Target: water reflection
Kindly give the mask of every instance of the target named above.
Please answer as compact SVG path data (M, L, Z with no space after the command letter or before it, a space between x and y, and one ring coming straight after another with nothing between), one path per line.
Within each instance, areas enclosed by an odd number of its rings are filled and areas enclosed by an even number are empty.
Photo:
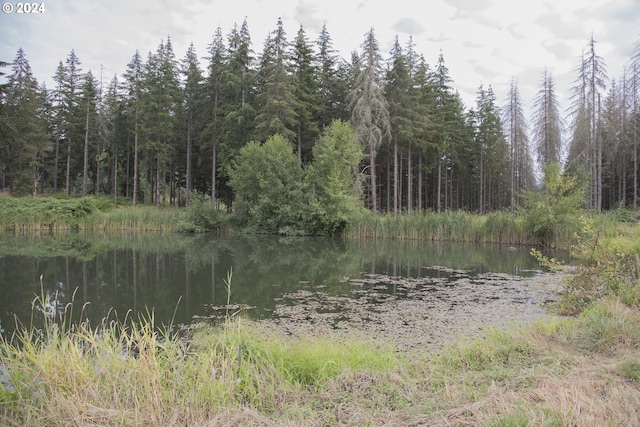
M0 328L9 333L15 324L14 317L27 324L32 317L32 302L36 296L46 296L52 310L60 316L65 310L77 320L81 315L95 323L110 314L121 319L128 313L133 317L153 311L157 323L190 323L194 316L208 316L215 313L215 308L227 304L226 280L228 272L233 271L230 300L232 304L242 304L254 307L248 314L255 318L269 317L284 295L301 290L312 292L320 290L329 295L350 295L352 288L345 278L358 278L372 273L403 277L450 277L461 269L473 275L491 272L530 276L538 266L525 247L512 250L502 245L477 245L448 243L353 240L322 238L280 238L269 236L236 236L232 237L177 235L142 235L120 234L115 235L69 234L60 236L14 237L4 236L0 245Z

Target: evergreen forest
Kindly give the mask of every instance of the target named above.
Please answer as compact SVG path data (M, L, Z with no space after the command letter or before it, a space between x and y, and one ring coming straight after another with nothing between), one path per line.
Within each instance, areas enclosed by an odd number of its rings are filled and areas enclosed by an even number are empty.
M53 88L38 82L23 50L1 63L0 122L0 189L15 195L108 196L119 203L184 206L203 198L218 207L269 219L275 209L279 215L295 215L295 203L304 205L310 222L319 219L314 227L329 231L338 229L357 202L375 212L449 211L458 210L481 213L514 209L523 204L522 195L539 187L546 164L562 163L564 173L585 183L584 207L597 211L623 207L638 208L640 124L640 40L620 77L609 76L604 59L597 54L598 45L593 35L577 55L570 109L561 110L551 70L541 70L539 88L534 100L522 100L515 77L504 100L498 100L491 86L479 85L475 105L464 105L447 68L443 52L430 64L410 40L402 44L397 36L390 52L382 53L373 27L365 36L360 47L346 60L335 50L328 30L324 26L317 40L310 40L302 26L294 36L287 35L280 19L259 51L252 41L246 20L225 33L218 27L202 57L191 44L180 60L169 36L151 53L134 52L124 74L103 81L91 70L83 70L81 59L73 49L52 71ZM311 199L294 199L297 194L312 194ZM531 117L524 117L525 106L532 107ZM284 224L265 224L276 229Z

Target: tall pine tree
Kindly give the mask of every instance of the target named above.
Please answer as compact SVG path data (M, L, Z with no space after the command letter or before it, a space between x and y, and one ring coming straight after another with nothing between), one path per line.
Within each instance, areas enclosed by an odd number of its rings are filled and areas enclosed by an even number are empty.
M296 113L296 138L298 158L301 164L306 164L310 161L311 153L311 148L318 136L319 132L318 122L314 120L320 99L318 95L317 74L314 62L314 53L311 45L302 26L301 25L294 43L292 59L293 63L294 85L294 96L297 102L295 107Z
M296 141L296 132L297 116L296 112L297 102L294 93L294 83L292 75L292 65L290 49L282 21L279 17L277 24L277 28L267 37L260 60L260 67L258 71L258 109L255 124L254 138L260 141L264 141L271 136L279 134L291 142Z
M521 201L520 196L523 190L527 190L533 187L535 183L534 170L529 149L529 144L526 120L518 86L517 81L512 79L509 90L508 100L506 104L503 108L503 113L502 117L510 153L510 205L512 212Z
M559 112L559 104L556 96L554 80L550 72L545 68L541 84L534 100L532 122L533 143L538 163L542 168L551 163L561 163L563 122Z
M11 66L12 74L8 76L6 92L4 99L7 117L7 132L3 138L4 142L0 155L0 164L4 165L4 173L12 194L19 195L36 194L41 177L40 168L43 157L43 151L49 148L46 130L46 122L43 116L43 99L38 85L24 51L20 48L17 52L16 57Z
M352 110L352 122L361 143L368 153L369 190L369 202L372 210L377 213L378 207L378 196L376 178L376 157L377 151L384 139L389 137L390 131L390 121L386 101L383 96L382 81L382 62L373 27L369 32L365 34L365 39L361 47L362 53L358 62L358 69L354 86L349 94L350 103Z

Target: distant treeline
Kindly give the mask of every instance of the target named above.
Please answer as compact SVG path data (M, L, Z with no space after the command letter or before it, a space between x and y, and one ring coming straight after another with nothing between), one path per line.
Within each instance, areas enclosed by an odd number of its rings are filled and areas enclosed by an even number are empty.
M353 174L364 205L374 211L461 210L483 213L521 205L523 190L536 188L536 172L549 163L565 162L564 172L581 178L586 186L585 206L597 210L638 205L638 152L640 141L640 41L621 79L610 79L592 37L580 54L568 117L561 115L551 71L542 71L531 120L527 122L516 79L512 80L506 104L499 106L491 86L479 86L475 106L465 106L455 88L441 52L433 66L416 50L411 39L402 45L397 37L387 57L383 58L373 29L367 33L359 50L346 62L336 51L326 26L315 41L309 40L303 27L289 39L280 19L259 53L255 52L246 21L225 34L217 27L206 52L206 64L201 64L192 43L181 60L177 59L170 36L145 56L136 50L123 75L99 82L91 71L84 72L74 50L53 71L54 88L38 83L22 48L11 63L4 62L6 83L0 87L0 187L16 195L52 194L81 195L107 195L130 200L132 204L188 205L196 194L207 195L215 205L232 206L236 193L231 183L231 172L242 148L253 141L260 145L277 134L289 143L302 170L313 162L313 148L327 126L337 119L351 124L364 154Z

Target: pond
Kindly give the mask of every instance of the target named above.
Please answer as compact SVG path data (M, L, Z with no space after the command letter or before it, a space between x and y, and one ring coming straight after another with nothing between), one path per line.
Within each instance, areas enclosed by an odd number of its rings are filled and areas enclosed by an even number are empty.
M26 325L35 317L32 303L37 296L44 296L48 304L44 311L90 320L94 325L107 316L121 320L153 312L156 324L190 324L195 320L219 318L227 313L228 301L232 312L242 308L243 314L257 320L268 320L281 325L289 333L312 327L339 330L355 323L380 330L385 328L384 322L415 322L415 315L408 317L407 304L420 303L421 318L434 318L435 312L445 306L451 320L457 309L463 317L473 317L467 310L470 304L481 306L498 319L505 318L500 312L492 312L498 303L510 307L521 306L543 313L542 305L552 297L549 291L532 285L532 279L545 282L537 262L529 253L530 248L487 244L466 244L420 241L347 240L334 238L285 238L270 236L227 236L164 234L94 234L73 233L51 236L0 236L0 328L5 336L13 331L16 318Z

